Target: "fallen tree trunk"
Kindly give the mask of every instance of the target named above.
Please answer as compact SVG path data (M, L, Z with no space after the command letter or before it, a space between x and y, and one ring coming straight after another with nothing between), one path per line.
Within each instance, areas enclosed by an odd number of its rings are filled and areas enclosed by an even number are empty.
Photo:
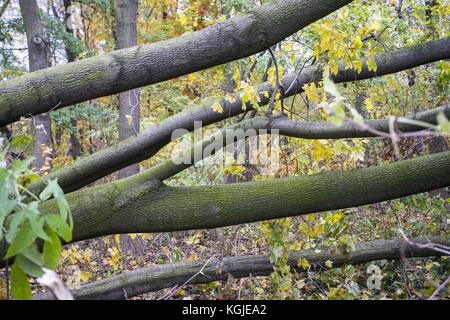
M178 187L170 187L144 173L104 185L88 188L66 195L74 218L73 242L113 234L163 232L214 228L286 217L371 204L450 186L450 151L368 168L332 173L326 173L266 181L210 186ZM57 204L53 199L43 203L38 209L42 212L58 212ZM6 245L4 241L0 245L0 258L6 254ZM1 259L0 267L4 267L5 261Z
M71 290L75 298L84 300L97 299L108 299L113 300L130 298L148 292L177 286L207 283L220 280L225 280L229 277L240 278L254 276L266 276L273 272L273 267L267 256L257 255L255 256L244 256L219 258L194 262L159 265L125 272L121 274L80 286ZM444 254L429 248L420 248L401 240L374 240L376 241L361 242L355 245L355 249L349 253L342 253L335 247L321 247L319 252L313 249L296 252L292 251L287 264L300 273L306 271L298 267L298 259L307 259L314 271L326 270L325 261L332 261L332 267L336 268L346 264L359 264L372 261L434 256L440 256ZM47 292L35 295L32 299L39 300L53 299L52 293ZM450 246L450 239L432 241L441 245ZM413 240L413 242L422 244L428 242L423 240Z
M257 128L261 127L262 129L266 128L270 130L278 130L281 135L306 139L335 139L356 138L377 137L381 133L389 133L389 120L385 119L377 120L366 120L363 124L372 130L366 129L360 125L344 121L343 125L338 126L331 123L321 122L315 122L297 121L291 120L285 117L279 117L271 121L266 118L255 118L256 122L254 125ZM421 112L405 118L424 122L433 125L437 125L437 116L441 113L450 118L450 104L445 106L427 111ZM416 132L428 129L423 127L407 123L397 123L395 129L397 134Z
M272 3L254 8L246 15L240 15L202 30L162 42L115 51L109 54L79 61L28 74L0 85L0 127L12 123L27 115L35 115L96 98L118 93L167 80L249 56L267 49L310 24L351 2L353 0L279 0Z
M44 188L46 179L53 179L57 178L60 185L66 193L77 190L105 176L131 164L139 162L152 156L171 141L172 133L177 129L194 130L194 122L199 121L205 126L234 116L243 113L242 101L237 93L234 103L226 100L221 101L224 111L220 113L213 111L210 104L184 111L164 120L140 133L137 137L130 138L78 161L74 164L55 171L30 186L30 190L37 193ZM342 82L366 79L396 72L446 58L450 58L450 37L421 44L376 57L376 61L378 68L376 72L369 71L365 64L360 74L341 66L338 74L335 78L335 82ZM287 75L282 80L283 87L290 90L285 93L285 98L303 91L303 85L311 82L321 80L322 72L314 67L308 67L300 75L296 74ZM270 101L262 92L271 92L271 87L267 82L256 86L261 98L261 106L266 104Z
M363 128L359 125L347 122L340 126L325 122L309 122L292 120L280 114L270 118L264 116L246 120L225 128L216 132L212 135L176 156L142 172L142 177L146 176L149 180L154 179L163 181L175 175L207 157L211 156L227 145L248 138L254 137L257 135L267 133L307 139L326 139L349 138L375 137L381 133L389 134L389 120L371 120L365 121L365 124L370 130ZM419 113L413 116L406 118L437 125L437 116L442 112L446 117L450 117L450 105ZM408 123L398 123L396 127L396 134L408 133L420 131L424 131L423 127ZM232 132L236 134L229 134Z
M113 234L162 232L213 228L352 207L375 203L450 186L450 151L394 163L355 170L246 183L209 186L179 187L169 187L145 174L141 174L104 185L88 188L66 195L74 218L73 242ZM55 200L49 200L41 205L39 210L43 212L58 211ZM0 247L0 256L3 257L6 251L4 242Z

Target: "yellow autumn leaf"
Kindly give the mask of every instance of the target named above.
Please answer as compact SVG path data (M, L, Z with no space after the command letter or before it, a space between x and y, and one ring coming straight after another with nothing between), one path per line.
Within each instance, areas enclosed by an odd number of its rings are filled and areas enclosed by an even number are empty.
M300 232L308 236L311 236L312 232L311 228L305 223L304 222L300 222L299 226L298 228Z
M85 282L89 280L91 277L91 273L89 272L81 271L79 274L81 282Z
M293 242L295 243L291 245L291 250L296 251L300 251L302 248L302 246L300 242L296 241L297 242Z
M125 116L129 126L130 124L131 126L133 119L133 117L131 115L127 115Z
M120 236L121 235L118 234L114 235L114 238L117 245L118 246L120 247Z
M236 101L236 97L230 94L226 94L225 99L226 101L230 103L234 103Z
M255 289L257 294L263 294L264 293L264 289L260 288L261 287L256 287L256 289Z
M258 92L254 87L249 85L245 83L244 88L240 96L241 96L242 102L242 109L246 111L247 105L253 106L256 105L260 102L260 97Z
M343 215L344 214L340 211L333 213L331 220L333 224L338 222L342 219Z
M273 66L268 70L268 83L273 87L277 86L276 85L277 76L276 73L276 68L277 67ZM280 64L278 67L278 78L280 79L283 77L284 71L283 67Z
M331 59L328 64L330 71L333 75L337 75L339 71L339 64L337 59Z
M361 49L363 45L361 37L358 34L355 38L354 43L354 48L357 49Z
M320 141L316 140L315 142L314 140L314 147L312 155L312 159L317 162L324 161L330 162L331 158L331 148L329 147L324 143Z
M304 91L306 96L311 102L316 104L320 102L320 94L317 85L314 83L310 83L312 84L305 84L303 87Z
M319 224L315 225L313 229L313 233L315 237L318 237L323 234L324 230L324 226L322 224Z
M304 269L307 270L310 266L310 264L307 259L302 258L298 260L298 265L299 267Z
M260 95L262 95L266 98L269 99L270 97L270 95L268 91L264 91L260 93L262 94Z
M223 113L223 109L222 105L218 102L215 102L211 107L212 110L219 113Z
M296 59L296 54L294 53L290 53L289 55L290 61L293 65Z
M228 167L224 169L224 173L227 174L233 174L237 175L242 176L245 171L245 167L239 166L228 166Z
M354 62L353 60L353 65L354 69L357 73L361 73L362 72L363 64L361 61L357 60L355 60Z
M283 42L282 49L285 51L292 51L293 49L292 44L289 42L285 42L284 44Z
M137 234L135 233L131 234L129 234L129 237L133 240L137 238Z
M374 109L373 103L371 99L370 98L366 98L364 101L364 103L366 107L367 111L370 111Z
M233 80L236 85L240 84L241 80L241 75L238 67L236 65L233 67L233 71L232 78Z

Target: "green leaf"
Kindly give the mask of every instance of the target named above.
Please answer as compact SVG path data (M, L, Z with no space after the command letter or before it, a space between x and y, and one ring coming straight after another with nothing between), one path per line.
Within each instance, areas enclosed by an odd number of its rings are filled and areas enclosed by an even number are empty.
M34 241L36 237L34 233L33 233L30 225L26 223L20 230L9 247L6 254L4 258L7 259L16 255L22 252L30 246Z
M24 272L29 275L35 277L40 277L44 274L42 268L43 267L36 264L32 261L21 254L19 254L15 259L15 264L17 263Z
M39 196L39 198L43 201L45 201L51 198L53 195L52 185L50 181L47 186L43 189Z
M15 208L16 204L16 202L9 199L5 199L3 202L0 198L0 241L3 237L3 225L7 217L12 213ZM0 190L1 193L3 191L1 190Z
M19 134L14 137L11 142L8 150L9 152L20 153L26 151L26 149L32 145L33 145L33 140L34 140L32 136L27 134Z
M14 173L19 174L20 174L27 170L30 164L35 158L32 157L25 160L16 160L11 167L11 169Z
M19 228L25 220L26 216L26 211L24 210L20 210L19 212L15 213L12 217L10 224L9 222L8 232L6 236L8 242L12 242Z
M39 197L42 201L45 201L51 198L52 196L56 198L61 197L65 194L63 193L62 189L59 186L56 179L53 180L48 180L48 184L40 194Z
M51 241L45 241L43 248L44 262L44 266L49 269L54 270L56 269L60 259L61 251L61 242L58 236L54 231L49 228L45 228L47 233L51 239Z
M11 274L11 283L12 295L15 300L31 300L32 296L32 292L25 273L19 266L17 263L14 263L12 267Z
M336 98L340 98L342 97L338 90L336 85L335 84L329 77L325 77L323 81L324 85L324 88L326 92Z
M364 119L360 113L353 107L347 104L346 106L350 111L352 115L354 121L359 124L361 125L364 124Z
M9 172L8 170L4 168L0 168L0 183L3 183L9 176Z
M49 236L44 232L44 228L45 218L46 217L40 216L30 215L32 216L28 216L28 220L32 228L33 233L39 238L48 241L50 240Z
M65 220L59 215L54 214L50 214L46 216L46 221L50 228L58 234L61 238L67 242L70 242L72 239L72 230Z
M16 202L12 200L8 199L5 200L5 201L0 204L0 217L6 216L10 214L14 209L16 205Z
M37 265L41 267L44 265L43 258L42 254L38 251L36 244L35 244L32 246L23 251L21 255L25 256L28 259Z
M56 198L58 207L60 212L60 214L64 220L67 220L67 218L70 214L70 208L68 204L68 203L64 197L58 197Z
M38 201L34 201L30 203L29 203L24 210L26 211L27 215L26 215L31 226L34 234L38 237L44 240L49 240L49 238L44 231L43 228L45 220L44 217L39 214L39 212L38 208L39 202Z

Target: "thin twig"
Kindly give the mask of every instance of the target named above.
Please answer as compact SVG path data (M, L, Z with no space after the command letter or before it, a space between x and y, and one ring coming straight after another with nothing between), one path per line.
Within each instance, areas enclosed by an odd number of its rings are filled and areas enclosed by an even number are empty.
M203 271L212 259L219 255L213 255L207 260L200 270L196 273L180 286L177 286L177 285L174 287L167 293L162 297L157 300L167 300L171 298L175 293L177 291L182 289L187 285L194 279L199 275L201 274L205 276L206 276L203 272Z
M449 284L450 280L450 275L434 292L427 300L434 300L439 293Z
M276 84L271 96L269 107L266 114L267 116L271 116L274 109L275 99L276 101L276 96L280 88L279 74L279 70L277 61L273 52L271 48L269 48L269 52L271 55L272 59L274 63L276 75Z

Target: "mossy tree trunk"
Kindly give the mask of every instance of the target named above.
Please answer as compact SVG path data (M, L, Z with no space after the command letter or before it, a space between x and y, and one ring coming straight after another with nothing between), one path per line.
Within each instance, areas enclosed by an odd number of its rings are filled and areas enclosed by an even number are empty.
M256 7L245 15L240 15L202 30L165 41L126 49L37 72L0 84L0 127L18 120L23 116L31 114L35 115L96 98L118 93L167 80L249 56L265 50L301 29L351 2L352 0L277 0L268 4Z
M53 172L49 174L48 178L58 178L59 183L66 192L71 192L120 169L125 166L142 161L152 156L171 141L172 133L177 129L194 130L194 121L201 121L204 126L235 116L244 112L241 100L238 95L233 103L225 100L221 101L224 111L220 113L213 111L209 103L179 113L162 121L158 124L150 127L140 133L137 137L133 137L78 161L74 164ZM377 72L368 71L365 66L359 75L341 65L338 75L334 78L336 82L342 82L365 79L397 72L441 59L450 58L450 37L435 41L421 44L376 57L376 62L378 67ZM322 72L311 67L305 69L299 77L295 74L290 74L282 78L283 87L288 88L294 83L291 89L285 93L285 98L303 91L303 85L321 79ZM261 105L267 104L269 99L261 92L271 92L271 86L267 83L262 83L256 87L260 93ZM36 190L42 189L45 183L42 179L30 188ZM334 137L324 132L328 139Z
M76 299L88 300L101 299L127 299L143 293L184 285L208 283L219 280L226 280L230 277L239 278L253 276L265 276L273 273L273 267L267 256L258 255L254 256L245 256L218 258L214 259L154 266L130 271L74 288L71 291ZM322 247L319 251L311 249L291 253L287 264L298 272L305 272L297 266L299 259L306 259L312 266L312 270L317 271L326 270L325 261L331 261L334 269L346 264L359 264L377 260L386 260L433 256L441 256L442 254L430 248L421 248L401 240L377 240L357 243L353 251L348 253L341 252L337 247ZM35 300L42 300L53 299L52 293L47 292L33 296ZM449 239L443 240L437 239L432 241L449 247L450 243ZM412 243L423 244L429 242L422 240L413 240Z
M213 228L339 209L370 204L450 186L450 151L437 154L380 166L342 172L329 173L259 182L254 182L213 186L170 187L143 173L102 186L83 189L66 195L74 217L74 241L88 239L110 234L162 232ZM57 211L56 201L51 200L44 203L39 209L44 212ZM4 247L0 247L0 256L4 255Z

